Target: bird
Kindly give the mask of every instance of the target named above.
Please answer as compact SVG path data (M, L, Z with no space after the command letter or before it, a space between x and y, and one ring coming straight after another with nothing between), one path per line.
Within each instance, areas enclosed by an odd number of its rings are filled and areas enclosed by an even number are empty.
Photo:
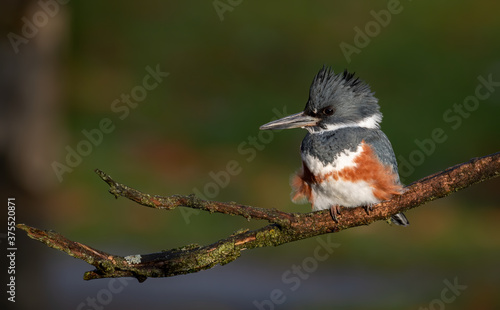
M298 203L310 203L313 211L330 209L331 218L336 222L341 214L341 207L351 208L362 206L369 212L375 204L403 193L404 188L400 181L396 158L391 144L388 138L380 128L382 117L377 99L367 83L345 70L337 75L332 68L324 65L316 75L310 87L308 100L303 111L268 123L260 126L260 130L278 130L296 128L306 129L307 133L300 146L302 166L291 179L292 201ZM390 222L402 226L409 226L409 221L402 212L391 217Z

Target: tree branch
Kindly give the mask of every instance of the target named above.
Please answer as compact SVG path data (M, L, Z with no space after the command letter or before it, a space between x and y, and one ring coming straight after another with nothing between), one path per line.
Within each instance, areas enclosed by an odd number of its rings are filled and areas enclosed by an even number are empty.
M100 251L75 241L69 240L57 232L40 230L21 223L17 227L26 231L29 237L42 242L48 246L65 252L69 255L87 262L97 268L84 274L84 280L117 277L135 277L141 282L150 277L166 277L201 271L217 265L224 265L238 258L243 250L260 247L275 246L327 233L336 232L353 227L370 224L375 221L386 219L393 215L419 206L425 203L445 196L479 182L500 176L500 152L480 158L474 158L467 162L449 168L443 171L424 178L407 186L403 194L375 205L369 215L362 207L354 208L343 208L338 223L332 221L328 210L308 213L288 213L273 209L267 209L241 205L231 201L227 203L203 200L192 195L186 196L175 195L171 196L150 195L116 182L110 176L99 170L95 171L110 187L109 191L117 198L121 196L145 206L158 209L169 210L178 207L187 207L206 211L241 216L250 219L267 220L270 224L255 231L241 230L226 238L206 246L192 245L157 253L142 255L119 256Z

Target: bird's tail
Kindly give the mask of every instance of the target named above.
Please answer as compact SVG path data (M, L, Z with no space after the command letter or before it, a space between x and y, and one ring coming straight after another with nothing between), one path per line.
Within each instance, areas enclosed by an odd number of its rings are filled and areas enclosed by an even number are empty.
M394 215L391 217L391 222L397 225L402 226L408 226L409 224L409 222L405 215L403 213L399 213Z

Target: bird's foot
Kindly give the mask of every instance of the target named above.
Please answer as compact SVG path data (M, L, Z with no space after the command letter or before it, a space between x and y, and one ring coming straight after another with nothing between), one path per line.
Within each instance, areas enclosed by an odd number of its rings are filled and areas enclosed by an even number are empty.
M338 220L337 215L339 215L341 214L340 210L340 206L336 205L332 205L330 209L330 214L334 222L338 223Z
M373 204L369 204L365 206L364 207L364 208L367 214L369 215L372 210L373 212Z

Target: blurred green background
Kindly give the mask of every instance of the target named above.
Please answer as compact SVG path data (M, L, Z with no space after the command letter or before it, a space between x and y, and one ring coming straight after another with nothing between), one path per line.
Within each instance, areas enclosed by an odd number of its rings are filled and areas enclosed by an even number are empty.
M2 79L5 137L14 132L19 137L2 140L4 195L17 197L18 222L58 231L73 240L119 255L154 252L191 243L209 244L241 228L259 228L266 222L250 222L234 217L177 210L165 212L145 208L123 199L115 200L92 170L99 168L125 184L151 194L189 194L197 190L209 198L293 212L309 212L310 206L290 203L289 177L300 165L299 144L306 131L296 130L262 134L257 128L275 117L275 110L289 114L303 110L311 81L323 64L331 65L335 71L352 70L376 92L384 117L382 128L391 140L399 161L407 161L402 177L406 184L466 160L500 151L500 87L495 87L467 113L456 110L470 96L474 96L481 77L500 82L500 3L488 1L425 2L421 1L217 1L73 1L58 6L58 10L16 54L7 33L22 34L24 20L43 10L38 1L6 2L2 20ZM322 238L341 245L295 286L283 279L284 274L312 257L319 240L311 239L282 246L243 252L242 257L229 265L191 275L121 284L108 280L82 281L82 273L92 267L18 234L18 284L16 308L49 307L56 309L91 309L89 298L105 309L197 309L258 309L255 302L271 308L266 302L273 290L280 289L287 298L273 309L442 309L497 309L500 305L499 180L492 180L407 212L411 227L403 229L380 222ZM114 127L59 181L51 165L56 161L65 165L68 151L88 139L81 131L93 131L107 117ZM128 95L142 85L148 69L157 67L168 75L125 115L122 94ZM241 169L226 185L211 191L205 186L233 160ZM443 131L447 139L423 153L415 140L429 142L436 127ZM468 287L457 295L447 290L448 304L442 300L442 293L453 280ZM342 43L357 47L359 51L346 57L340 47ZM19 81L18 98L9 95L13 80ZM368 34L361 48L359 30ZM38 115L46 120L39 127L35 126ZM32 148L39 136L45 133L41 144ZM23 93L30 97L29 104L23 105ZM22 142L30 146L12 147Z

